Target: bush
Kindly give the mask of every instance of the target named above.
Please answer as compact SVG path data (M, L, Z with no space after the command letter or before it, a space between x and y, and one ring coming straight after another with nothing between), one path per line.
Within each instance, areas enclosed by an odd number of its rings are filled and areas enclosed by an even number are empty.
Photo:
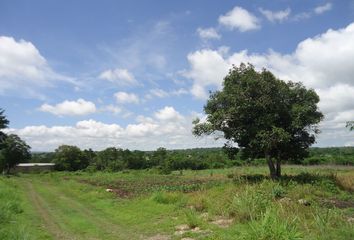
M327 162L326 161L326 159L319 157L314 156L312 157L306 158L303 162L303 164L308 165L315 165L323 163Z
M273 185L272 192L273 197L277 199L278 198L284 197L282 196L286 193L285 192L284 188L281 185L277 184L274 187Z

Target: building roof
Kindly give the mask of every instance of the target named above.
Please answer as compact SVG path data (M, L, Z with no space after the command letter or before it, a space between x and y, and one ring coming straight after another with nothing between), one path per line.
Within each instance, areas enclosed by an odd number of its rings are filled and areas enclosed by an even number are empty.
M56 164L52 163L20 163L18 164L17 165L17 166L22 167L27 167L42 166L53 166Z

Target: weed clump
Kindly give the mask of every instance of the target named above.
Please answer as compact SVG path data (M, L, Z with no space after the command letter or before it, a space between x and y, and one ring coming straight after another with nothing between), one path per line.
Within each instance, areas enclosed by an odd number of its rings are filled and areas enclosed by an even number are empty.
M229 212L228 210L230 216L238 218L239 221L243 222L257 219L265 212L267 208L271 203L269 196L265 193L253 187L247 187L244 192L237 194L233 199L229 207Z
M192 229L197 227L201 225L202 221L199 217L197 213L194 209L187 209L186 211L185 209L185 214L188 226Z
M247 231L242 232L241 239L254 240L267 240L271 239L282 240L295 240L302 239L302 235L300 233L297 228L296 218L289 222L286 220L279 218L275 209L269 208L260 216L262 217L258 220L253 220L249 223Z
M180 193L170 192L158 191L152 195L152 199L156 202L160 204L175 204L179 202L182 202L183 198L183 197Z
M272 194L273 198L278 199L283 197L286 192L284 188L281 185L277 184L272 188Z

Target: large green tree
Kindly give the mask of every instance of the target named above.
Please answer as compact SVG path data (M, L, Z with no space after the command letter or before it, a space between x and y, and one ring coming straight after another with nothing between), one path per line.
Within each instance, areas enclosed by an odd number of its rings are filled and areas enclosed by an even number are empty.
M224 79L222 89L211 93L204 110L207 115L206 122L201 122L197 119L194 123L193 133L198 136L205 134L222 133L223 137L231 143L236 143L242 151L243 155L251 159L258 157L265 157L269 167L271 178L277 178L281 176L281 160L288 160L301 161L308 153L306 149L315 142L315 136L319 131L317 125L323 117L317 106L319 98L314 90L305 88L301 83L285 82L276 78L271 72L266 70L256 71L252 65L242 64L238 67L234 66Z
M4 173L9 173L10 169L16 165L21 162L27 162L31 157L30 150L30 146L29 146L18 136L14 134L9 134L11 135L7 135L3 143L3 147L0 151L0 170Z
M89 159L86 154L83 153L79 148L75 146L65 145L61 145L55 150L54 159L55 166L57 170L74 171L84 169L88 166L89 162Z

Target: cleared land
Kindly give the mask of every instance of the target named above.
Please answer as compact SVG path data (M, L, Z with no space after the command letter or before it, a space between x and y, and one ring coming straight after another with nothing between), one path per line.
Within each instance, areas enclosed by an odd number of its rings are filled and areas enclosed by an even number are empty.
M149 239L153 240L178 239L354 239L354 168L329 166L311 167L285 166L282 181L271 181L266 176L268 170L264 167L249 167L215 170L192 171L176 172L170 175L160 175L147 170L113 173L87 173L83 172L65 173L30 174L0 178L0 239Z

